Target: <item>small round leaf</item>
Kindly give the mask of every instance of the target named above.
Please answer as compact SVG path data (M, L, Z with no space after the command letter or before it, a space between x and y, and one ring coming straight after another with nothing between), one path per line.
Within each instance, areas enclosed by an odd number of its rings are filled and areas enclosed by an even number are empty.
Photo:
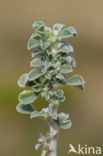
M37 29L39 27L46 24L43 23L45 22L39 21L35 21L37 22L33 23L32 27L33 29Z
M21 75L18 81L18 85L21 87L25 87L27 82L28 82L29 78L29 76L26 72L26 74Z
M31 114L34 110L35 112L35 108L30 104L25 105L25 104L20 103L16 106L16 110L20 113L25 114Z
M28 104L32 103L37 99L37 95L31 90L26 90L28 91L24 91L19 94L19 101L24 104Z
M33 69L30 73L30 80L34 80L42 76L43 74L41 70L37 69Z
M41 58L34 58L36 59L32 60L31 65L32 67L36 67L43 66L43 60L42 62Z
M41 117L43 117L43 114L41 112L35 111L33 113L32 111L30 118Z
M61 73L69 73L73 71L72 67L69 65L62 65L61 68Z
M63 39L75 36L77 35L77 33L75 29L76 28L70 27L65 29L61 32L60 37L62 39Z
M37 39L32 39L30 38L28 42L28 50L29 50L38 46L39 46L39 41L35 40Z
M78 75L75 75L70 78L71 79L66 80L66 84L69 85L77 85L77 86L85 83L84 78L83 80L82 76Z

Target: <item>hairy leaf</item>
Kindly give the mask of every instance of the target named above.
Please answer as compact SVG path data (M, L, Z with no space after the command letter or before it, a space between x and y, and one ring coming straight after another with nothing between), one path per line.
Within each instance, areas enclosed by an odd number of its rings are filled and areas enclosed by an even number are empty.
M63 91L62 89L58 89L55 94L57 94L55 95L59 98L63 97L64 92Z
M45 50L50 46L51 42L47 40L47 41L44 42L43 46L43 50Z
M36 57L35 56L43 54L43 52L39 49L34 49L32 52L32 57Z
M82 84L75 87L79 88L77 89L84 90L85 88L84 84Z
M41 58L36 58L31 61L31 65L32 67L36 67L43 66L43 60L42 62Z
M37 93L41 92L42 88L41 87L37 87L33 86L32 89L33 89L35 93Z
M58 23L53 25L53 30L57 30L61 31L64 27L64 24L60 24Z
M46 26L45 25L45 30L47 37L46 35L47 39L50 38L51 32L52 34L52 29Z
M55 120L57 120L58 114L56 113L51 113L51 117Z
M62 39L66 39L64 38L72 37L77 35L77 33L75 29L76 28L70 27L65 29L61 32L60 37Z
M47 118L49 115L49 108L44 108L41 110L41 114L42 113L44 118Z
M72 65L62 65L61 68L61 73L69 73L73 71L73 70L71 66Z
M27 82L28 82L29 78L29 74L25 73L26 74L21 75L18 81L18 85L21 87L25 87Z
M35 108L30 104L25 105L25 104L20 103L16 106L16 110L20 113L25 114L31 114L34 110L35 112Z
M66 53L71 52L75 51L74 50L73 48L68 42L64 41L60 41L57 45L58 49L58 51Z
M42 35L42 34L46 34L45 30L45 26L43 25L42 25L36 29L37 32Z
M35 112L32 112L30 118L41 117L43 117L42 113L37 111L33 111Z
M43 74L41 70L37 69L33 69L30 73L30 80L34 80L42 76Z
M60 103L61 102L64 102L66 98L65 97L64 95L63 97L59 98Z
M84 84L85 82L83 78L81 78L83 77L79 75L75 75L70 78L71 79L66 80L66 84L69 85L78 85L76 86Z
M56 75L56 79L57 78L61 80L65 80L65 76L61 73L60 73Z
M39 46L39 41L35 39L29 39L28 44L28 50L36 47Z
M69 118L69 114L61 113L59 115L58 121L59 119L59 123L63 123L63 121L67 120Z
M66 129L70 128L72 124L71 121L72 120L68 120L69 116L69 115L64 113L60 113L58 117L59 126L64 129Z
M36 32L37 33L33 33L30 38L33 39L39 40L41 37L41 35L40 34Z
M24 91L19 94L19 101L24 104L28 104L32 103L37 99L37 95L33 92L35 91L29 90L25 91Z
M72 61L72 56L69 56L67 55L61 58L68 63L71 63ZM73 63L72 65L74 66Z
M76 62L74 58L72 56L72 60L71 63L73 67L76 67Z
M45 25L44 22L40 21L36 21L38 22L33 23L32 28L36 29L43 25L44 26Z
M36 150L38 150L41 145L42 144L36 144L35 147Z
M71 126L72 125L71 120L67 120L66 122L61 124L60 127L63 129L69 129Z
M69 52L73 52L74 50L72 46L71 45L66 46L66 45L59 49L60 52L68 53Z

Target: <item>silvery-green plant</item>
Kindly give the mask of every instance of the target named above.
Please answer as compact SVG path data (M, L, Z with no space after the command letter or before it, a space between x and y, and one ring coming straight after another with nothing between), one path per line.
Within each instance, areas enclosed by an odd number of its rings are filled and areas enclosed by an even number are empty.
M44 137L44 135L40 133L40 139L39 137L38 142L35 146L36 151L40 148L42 149L42 153L41 156L56 156L57 154L56 150L57 146L57 141L60 129L67 129L71 127L71 120L69 119L69 115L62 112L58 114L58 109L60 102L64 102L65 100L64 92L61 88L65 87L66 85L75 86L79 88L80 89L84 89L84 84L85 82L83 78L79 75L77 75L69 76L69 73L73 72L73 67L76 67L76 62L73 56L72 57L73 51L74 51L72 46L65 40L64 39L77 36L77 32L76 31L73 27L66 28L65 29L63 24L54 24L52 29L46 26L45 26L44 22L38 21L32 25L33 30L34 28L36 32L32 34L28 42L28 48L29 50L33 49L32 52L32 56L33 60L29 63L33 69L28 73L23 74L19 79L17 84L21 87L28 87L32 89L22 91L19 95L19 99L18 97L20 103L16 106L17 111L23 114L30 114L30 118L34 118L38 117L44 119L48 124L50 130ZM40 95L45 98L48 102L48 107L44 108L43 107L41 111L39 111L32 105L39 96Z

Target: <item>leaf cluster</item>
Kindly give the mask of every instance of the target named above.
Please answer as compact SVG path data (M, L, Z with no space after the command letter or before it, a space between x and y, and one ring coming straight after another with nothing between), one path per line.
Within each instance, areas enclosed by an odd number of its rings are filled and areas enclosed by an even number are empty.
M21 87L26 87L30 88L29 90L25 90L20 93L19 96L19 103L16 108L18 112L25 114L30 114L31 119L32 118L37 117L47 118L51 117L54 120L59 124L59 127L66 129L66 128L70 128L71 123L68 119L67 120L68 116L62 113L58 114L53 112L53 108L61 102L64 102L65 98L63 90L60 88L69 85L75 86L83 90L85 81L84 80L81 76L76 74L71 77L69 77L69 73L73 72L73 68L76 67L76 62L73 56L72 55L74 51L74 50L71 44L64 39L77 36L77 34L76 30L72 27L65 28L63 24L54 24L52 28L48 27L43 23L45 22L37 21L32 26L32 27L35 31L31 36L28 42L28 50L32 50L32 61L30 62L30 66L33 67L31 71L20 76L19 80L18 81L18 85ZM46 99L49 103L49 104L48 108L44 108L39 112L34 108L33 104L38 97L40 95Z

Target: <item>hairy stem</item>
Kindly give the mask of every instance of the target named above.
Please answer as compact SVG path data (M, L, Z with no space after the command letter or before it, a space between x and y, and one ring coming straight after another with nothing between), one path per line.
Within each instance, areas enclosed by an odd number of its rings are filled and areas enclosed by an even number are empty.
M54 125L49 122L48 121L49 125L50 133L52 136L51 140L50 138L48 145L50 145L48 147L50 148L45 149L44 148L42 152L44 155L42 156L46 155L44 156L57 156L57 142L59 133L59 129L58 131L56 127L58 126L55 127Z
M50 123L49 129L50 127L50 133L51 133L53 137L50 141L49 146L50 144L50 151L49 156L57 156L57 142L59 131L56 124L54 123ZM53 122L54 122L54 121L53 120Z
M59 133L59 129L57 123L55 122L56 121L51 118L48 119L48 124L50 131L50 133L52 137L49 142L49 151L47 155L48 156L57 156L57 142ZM58 106L54 108L53 111L53 112L57 112L58 108Z

